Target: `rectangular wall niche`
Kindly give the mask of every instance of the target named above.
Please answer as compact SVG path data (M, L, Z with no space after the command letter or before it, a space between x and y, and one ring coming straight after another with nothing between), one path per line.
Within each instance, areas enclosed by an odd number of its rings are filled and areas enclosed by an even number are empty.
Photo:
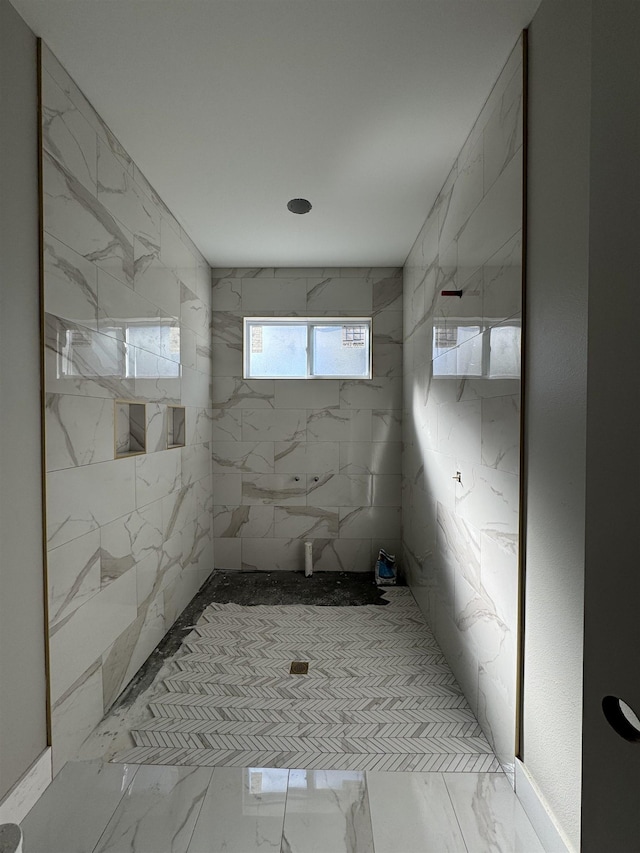
M117 400L113 402L115 407L114 415L115 433L115 458L120 458L146 453L146 404Z
M176 406L168 406L168 435L167 442L168 448L172 448L185 446L186 422L185 408Z

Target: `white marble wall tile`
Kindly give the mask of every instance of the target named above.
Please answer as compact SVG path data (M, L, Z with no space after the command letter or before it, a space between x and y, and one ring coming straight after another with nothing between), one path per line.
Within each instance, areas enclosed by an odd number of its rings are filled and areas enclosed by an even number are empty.
M376 274L368 275L373 281L372 305L373 313L376 314L382 311L402 311L402 305L403 293L402 270L397 271L381 270Z
M350 409L379 409L383 408L398 409L402 407L402 381L401 377L387 378L383 377L370 380L340 380L340 407Z
M115 640L135 620L137 612L135 572L130 571L109 585L72 614L69 619L52 634L50 640L51 670L51 697L54 704L76 680Z
M327 474L323 472L309 476L307 491L307 500L310 505L350 507L366 507L371 505L372 489L371 476L362 474ZM315 475L320 479L315 481Z
M403 337L403 311L384 311L374 315L372 324L373 342L373 350L379 344L383 344L402 343Z
M179 227L173 218L163 213L161 217L161 250L160 259L166 267L174 271L180 280L188 284L189 270L195 266L195 260L179 236Z
M352 442L340 442L340 473L353 474L399 474L401 470L402 442L379 441L375 442Z
M96 530L49 551L48 556L48 584L49 628L55 627L97 593L101 587L101 569L100 532Z
M97 270L96 266L49 234L44 234L44 274L47 285L44 292L45 312L96 330L98 320L98 303Z
M505 85L504 92L490 116L484 129L484 144L485 154L484 175L485 189L489 189L521 146L523 139L523 92L522 65L519 64L512 76Z
M274 507L267 505L245 505L243 506L214 506L213 513L213 535L217 538L251 537L249 538L270 537L274 536Z
M385 475L387 474L377 475L372 476L372 497L371 502L372 506L385 506L396 507L401 506L401 475L397 474Z
M214 409L261 408L272 408L274 404L274 380L253 380L245 381L239 378L225 377L214 377L212 381L212 405ZM295 395L291 395L290 400L294 405L280 405L279 408L294 408L300 404L295 403Z
M53 548L70 541L115 519L123 513L131 512L135 507L135 459L131 458L51 472L47 479L47 526L49 547Z
M196 369L200 372L209 376L213 375L212 350L212 346L207 336L197 336L196 341Z
M155 501L142 509L121 517L100 529L100 541L102 565L102 579L103 587L134 567L136 563L146 558L153 557L158 561L163 540L162 505L160 501Z
M259 441L292 442L305 441L307 433L307 409L255 409L242 409L242 425L241 429L243 441Z
M156 853L175 853L186 849L191 836L213 773L212 769L150 766L143 766L138 771L103 833L95 849L95 853L113 853L127 849L152 850Z
M239 505L242 501L242 474L227 474L215 473L212 478L213 484L212 488L213 498L213 503L220 505Z
M270 571L277 570L299 571L304 568L304 545L302 539L279 538L255 539L245 538L242 542L242 561L241 568L248 570Z
M483 197L483 175L484 153L483 138L476 141L468 140L463 147L458 158L458 164L457 173L450 200L444 219L441 224L439 243L440 254L447 248L454 239L473 211L481 201Z
M47 470L51 471L110 460L114 455L113 404L111 400L70 395L47 394L45 412L47 440Z
M367 442L372 440L372 412L368 410L350 410L333 408L307 410L307 437L309 441L332 441L345 442L354 441Z
M274 467L275 473L311 473L315 472L332 473L337 473L339 469L339 444L335 442L274 442Z
M213 468L213 473L274 473L274 446L272 442L242 442L218 441L213 444L212 454Z
M382 377L391 378L402 376L402 344L374 344L372 357L373 361L373 376L376 378Z
M146 450L148 453L159 452L167 449L167 407L157 403L148 403L146 406Z
M96 132L68 96L58 85L50 74L44 69L42 76L42 118L43 148L95 195L96 189L97 138Z
M135 264L134 281L134 290L143 297L159 307L162 312L171 317L180 317L180 287L174 272L163 266L157 258L153 256L148 258L137 257Z
M327 538L334 538L338 536L339 530L339 513L337 507L297 506L276 506L275 511L273 536L281 538L299 538L303 539L320 537Z
M509 240L483 265L483 321L486 327L495 323L518 314L522 307L522 235L520 230Z
M459 264L469 269L475 269L484 263L521 228L522 160L518 157L512 159L503 172L477 207L460 233L458 240L458 252Z
M213 376L234 377L242 375L243 364L242 357L242 351L226 344L213 344L211 356L211 371Z
M311 409L338 407L340 402L339 380L275 380L274 385L275 399L274 403L275 408L282 409L302 408Z
M133 234L150 242L159 248L160 242L160 216L158 210L151 201L140 189L129 172L113 154L108 144L99 138L98 145L97 172L98 176L97 193L98 201Z
M333 853L373 853L374 847L370 813L364 773L343 771L290 770L285 815L282 849L296 853L324 853L330 849Z
M209 443L188 446L181 448L182 466L182 484L186 485L211 476L211 452Z
M164 497L181 487L181 449L177 448L163 453L149 454L135 458L136 474L136 504L138 508Z
M102 677L99 660L95 662L58 700L53 706L51 712L52 740L53 740L52 763L54 777L64 766L68 760L75 758L82 744L101 720L104 714ZM56 834L53 850L74 849L58 847L64 835ZM48 851L52 850L49 838L47 845L44 849ZM32 850L42 849L33 845Z
M215 568L225 570L241 568L242 556L242 539L216 539L214 541L214 558Z
M296 505L305 506L307 501L307 476L303 474L242 474L242 503L246 505L263 504ZM219 475L214 473L214 491L216 479ZM235 489L235 483L229 486ZM226 484L222 484L221 488L225 488Z
M220 279L212 278L211 308L214 312L221 311L240 311L242 307L242 280L236 279Z
M185 406L208 407L211 397L211 380L209 376L198 371L185 367L181 368L180 392L178 402ZM165 393L165 399L169 402L174 399L175 395L169 391L169 393Z
M367 538L379 541L382 548L385 540L392 539L396 540L400 538L401 512L399 507L363 507L354 508L340 507L340 538Z
M238 279L260 277L275 277L275 268L223 268L213 267L211 270L212 280L225 279Z
M317 311L324 311L335 312L335 316L340 316L341 312L349 310L360 312L365 316L372 314L373 300L373 289L372 282L362 278L349 278L343 277L329 278L308 279L307 308L310 315Z
M455 456L476 465L481 461L481 431L482 417L480 400L470 400L465 402L447 403L438 406L438 452L450 456Z
M56 784L48 786L36 808L27 816L22 824L26 849L34 853L80 853L93 850L102 830L113 813L138 769L136 765L118 765L97 761L68 763L56 778ZM83 801L83 808L78 810L73 820L69 821L69 803ZM87 795L88 790L92 792L92 796Z
M482 410L482 443L481 460L483 465L516 474L519 470L520 436L520 403L519 396L514 395L502 397L489 398L481 400Z
M289 771L265 768L216 767L203 804L187 853L199 853L206 850L223 850L227 853L254 853L279 850L282 834L287 786Z
M485 531L494 531L500 533L515 533L518 528L518 477L512 474L480 466L465 466L461 463L459 467L462 478L462 484L456 484L456 512L476 528Z
M307 278L258 278L256 279L247 279L242 281L242 309L244 313L260 316L263 311L272 312L275 306L287 306L287 312L304 312L307 307Z
M164 610L164 592L159 592L152 600L148 601L139 609L136 621L118 641L122 642L125 637L128 648L128 654L123 660L127 665L117 686L117 690L113 696L113 700L124 689L147 659L154 649L161 641L167 629L165 625ZM106 707L110 704L111 698L105 691ZM103 665L103 674L109 665L106 659Z
M182 366L195 370L197 369L197 343L198 337L194 331L185 325L181 323L180 334L180 362Z
M205 336L209 334L210 323L210 312L206 304L188 287L183 283L181 283L181 322L193 329L199 335Z
M165 629L168 630L196 594L206 579L203 572L197 568L186 568L164 591L164 607Z
M164 356L168 354L161 345L160 326L177 327L179 322L174 318L163 317L161 310L138 293L102 270L98 270L98 298L100 310L98 328L101 333L126 341L126 329L128 325L148 325L148 332L145 336L145 348L158 355Z
M186 425L185 436L187 445L198 444L212 441L212 430L214 421L212 409L200 407L188 407L185 414L186 420Z
M467 850L442 774L436 773L392 773L368 771L366 777L373 827L373 835L376 853L398 853L404 851L432 850L441 853L458 853ZM390 791L394 792L393 798L388 795Z
M165 540L169 539L186 524L195 517L195 490L193 485L186 485L168 495L162 499L162 507L163 533Z
M43 160L44 200L44 226L46 231L101 268L128 284L133 283L133 235L117 222L79 181L44 151Z
M211 339L213 344L225 344L235 347L241 351L243 339L243 314L239 312L224 311L216 310L211 314Z
M313 566L316 571L340 571L371 572L374 565L371 558L371 540L367 538L361 539L313 538Z

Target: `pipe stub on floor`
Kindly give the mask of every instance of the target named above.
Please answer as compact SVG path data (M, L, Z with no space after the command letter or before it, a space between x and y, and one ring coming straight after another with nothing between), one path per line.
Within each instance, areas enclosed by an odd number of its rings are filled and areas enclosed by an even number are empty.
M22 853L22 832L18 824L9 823L0 825L0 853Z

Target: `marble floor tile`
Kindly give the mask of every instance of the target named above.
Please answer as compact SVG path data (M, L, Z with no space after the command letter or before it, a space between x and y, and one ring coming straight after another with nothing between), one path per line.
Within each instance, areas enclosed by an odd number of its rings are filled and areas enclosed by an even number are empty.
M364 773L353 771L333 771L291 770L289 780L281 853L373 853L373 836Z
M289 770L283 769L225 767L215 767L187 853L211 853L218 850L227 853L250 853L268 851L280 853Z
M442 774L438 773L388 773L367 771L367 783L372 819L375 853L466 853L467 849ZM468 850L479 851L483 847L475 847Z
M443 773L443 777L450 796L467 846L470 851L482 850L488 853L543 853L544 849L506 777L500 773L464 774Z
M207 789L212 777L212 771L201 768L180 767L141 767L130 785L97 844L94 853L186 853Z
M67 764L46 791L22 823L25 849L32 853L87 853L93 850L103 830L135 776L138 768L134 765L118 764L106 764L100 761L92 762L72 762Z

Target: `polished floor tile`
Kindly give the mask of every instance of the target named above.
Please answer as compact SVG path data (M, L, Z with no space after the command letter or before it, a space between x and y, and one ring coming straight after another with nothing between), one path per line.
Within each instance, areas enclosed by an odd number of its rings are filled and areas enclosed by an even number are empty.
M280 853L289 771L285 769L216 767L200 812L187 853L213 853L218 850L227 853Z
M510 853L544 853L544 849L506 777L501 774L486 773L464 775L444 773L443 777L454 807L468 850L495 853L506 851Z
M70 763L66 765L23 821L24 849L30 853L86 853L93 850L99 838L139 769L133 765L111 764L96 761Z
M369 806L364 772L290 770L281 853L373 853L373 839Z
M367 771L367 784L372 818L375 853L459 853L468 853L442 773L391 773ZM482 848L468 848L478 853ZM472 777L476 774L459 774Z
M95 853L186 853L213 771L200 768L144 767L139 770L125 794L99 840Z

